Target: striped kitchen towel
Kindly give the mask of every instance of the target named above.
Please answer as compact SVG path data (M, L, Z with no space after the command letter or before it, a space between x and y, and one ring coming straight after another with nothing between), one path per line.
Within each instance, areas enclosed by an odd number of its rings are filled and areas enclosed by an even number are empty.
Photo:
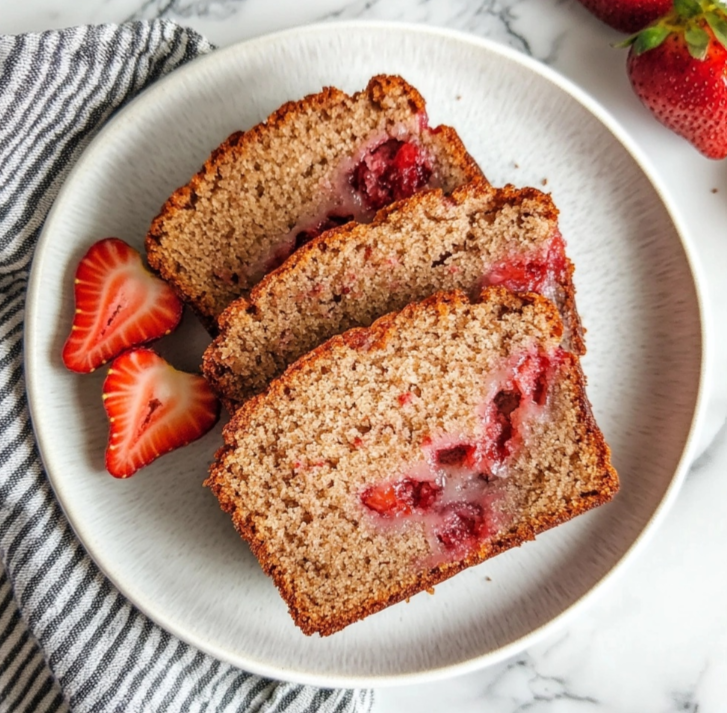
M72 532L53 495L40 462L29 419L23 372L23 328L25 293L34 248L50 206L75 160L111 113L159 77L212 48L202 36L168 22L156 21L73 29L0 38L0 556L0 710L15 713L52 711L174 711L343 712L371 710L372 694L367 691L324 690L270 681L226 665L179 641L147 619L119 594L92 562Z

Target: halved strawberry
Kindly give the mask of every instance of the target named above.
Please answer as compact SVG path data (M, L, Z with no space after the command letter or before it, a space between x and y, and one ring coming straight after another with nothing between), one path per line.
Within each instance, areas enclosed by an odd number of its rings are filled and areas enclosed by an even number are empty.
M74 289L76 309L70 335L63 348L62 356L65 366L74 372L89 373L126 349L160 337L174 329L181 319L183 306L169 285L153 275L144 267L139 253L123 241L116 238L108 238L94 243L80 262L76 272Z
M123 354L113 361L103 385L103 401L110 423L109 441L106 452L106 467L111 475L121 478L128 477L163 454L197 439L210 430L219 418L220 404L205 379L201 376L176 370L152 350L147 348L137 348Z

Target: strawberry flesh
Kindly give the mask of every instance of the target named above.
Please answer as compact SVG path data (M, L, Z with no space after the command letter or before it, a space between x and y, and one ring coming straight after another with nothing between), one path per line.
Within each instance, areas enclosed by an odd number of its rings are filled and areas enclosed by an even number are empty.
M511 291L543 293L549 286L560 283L564 280L567 268L567 260L565 254L565 245L562 237L558 232L550 241L545 249L529 255L514 255L507 259L494 264L484 278L484 285L497 285L505 287Z
M62 351L62 358L66 367L75 372L89 373L126 349L158 338L168 333L178 325L182 315L182 304L170 286L144 269L140 254L124 242L116 238L108 238L93 244L77 267L74 287L76 308L71 331Z
M486 446L485 451L491 462L499 464L503 462L510 453L510 444L514 434L511 413L516 410L521 400L520 390L516 388L512 390L498 392L493 401L491 418L487 428L487 434L489 441Z
M541 353L528 353L517 363L512 377L495 396L485 411L485 438L482 446L486 463L490 472L496 472L513 452L519 442L519 436L514 415L521 406L528 404L544 405L547 397L549 377L556 365L562 361L565 353L561 348L549 356Z
M205 379L201 376L178 371L150 349L138 348L126 352L113 361L103 386L103 398L110 425L109 441L106 452L106 468L111 475L120 478L128 477L163 454L196 440L212 428L219 418L220 405Z
M415 144L394 139L389 139L367 154L354 168L350 177L351 186L361 196L361 200L369 210L378 210L394 201L409 198L426 185L432 175L433 169L431 163L421 150Z
M435 530L435 535L446 550L467 550L472 549L489 536L495 533L490 526L484 510L481 505L471 502L454 502L444 507L440 513L441 523Z
M395 483L385 483L367 488L361 495L361 501L368 508L387 518L410 514L415 510L427 510L431 508L441 491L441 487L434 481L423 481L405 478Z
M474 467L476 450L475 446L470 444L461 443L456 445L436 451L435 456L436 463L441 466L470 467Z

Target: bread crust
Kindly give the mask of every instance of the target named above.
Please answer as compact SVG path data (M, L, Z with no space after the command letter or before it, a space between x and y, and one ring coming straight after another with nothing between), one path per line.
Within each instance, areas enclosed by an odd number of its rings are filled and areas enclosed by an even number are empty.
M618 476L610 462L610 450L596 424L585 390L586 381L577 358L574 354L564 354L566 377L577 395L579 447L598 454L597 466L601 475L599 487L580 494L578 501L566 503L558 513L531 520L482 545L460 561L444 564L419 573L413 583L402 588L391 587L386 594L333 619L320 617L309 611L288 584L280 561L257 531L252 518L246 518L237 508L235 494L226 481L226 456L235 450L235 434L247 429L258 405L264 400L285 399L288 391L305 384L305 374L317 364L329 362L343 348L364 352L383 348L396 332L397 322L409 318L420 310L435 309L444 314L453 307L473 303L463 292L436 294L422 302L409 305L400 314L385 315L368 328L356 328L337 336L315 349L288 368L282 376L271 383L268 390L245 403L235 414L223 431L225 444L217 453L208 478L205 482L219 500L222 509L231 514L235 528L247 542L266 574L270 576L283 597L296 624L306 634L330 635L359 620L438 584L465 569L533 539L539 534L593 508L606 503L614 497L619 487ZM550 301L535 293L513 294L501 287L489 287L482 291L481 301L497 300L512 310L522 309L523 305L534 304L548 313L547 319L553 338L559 339L562 333L562 324L557 311Z
M372 77L365 89L350 96L335 87L324 87L321 91L298 100L285 103L265 120L246 131L235 131L213 151L202 167L187 184L174 191L153 220L145 239L147 258L150 268L171 285L177 295L190 306L211 334L216 333L216 318L219 312L214 309L214 300L204 292L192 295L165 252L164 243L167 236L167 223L180 212L194 210L198 192L202 186L217 179L219 166L244 156L252 146L266 141L267 136L284 128L304 112L327 112L331 107L348 102L355 102L364 97L374 106L384 111L391 95L405 95L413 114L425 115L425 102L420 93L398 75L378 75ZM479 166L467 152L455 130L445 125L431 131L441 135L442 141L447 143L451 160L464 174L467 180L476 178L486 180Z

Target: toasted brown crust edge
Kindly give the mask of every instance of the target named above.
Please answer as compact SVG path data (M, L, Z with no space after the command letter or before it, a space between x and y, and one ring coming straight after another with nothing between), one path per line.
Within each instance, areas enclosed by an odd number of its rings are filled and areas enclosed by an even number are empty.
M576 290L573 278L576 267L570 259L566 257L566 273L561 285L560 305L562 318L569 331L569 342L568 347L570 351L578 356L586 355L585 332L576 304Z
M271 288L282 285L287 275L313 261L318 253L355 237L358 233L386 223L391 215L404 215L430 202L437 202L444 199L458 206L470 197L491 198L493 211L500 211L504 205L519 205L528 200L536 202L540 207L544 218L557 224L559 212L550 195L531 187L517 188L510 183L499 189L494 187L484 179L475 179L459 187L446 197L440 189L422 191L407 199L395 202L377 212L371 224L351 223L329 230L315 238L295 252L279 267L267 275L253 288L248 297L240 297L229 305L220 315L217 322L218 334L204 352L201 366L203 374L231 414L242 404L225 387L225 375L228 371L217 354L227 338L227 330L241 313L258 309L258 299ZM563 320L569 328L571 337L569 347L576 355L582 355L586 352L581 323L575 303L574 266L568 259L566 277L560 286L563 296L561 307L564 311Z
M472 303L463 292L436 294L424 301L407 306L402 312L385 315L368 328L356 328L332 338L291 365L282 376L272 382L267 392L254 397L240 408L223 430L225 445L217 451L208 479L204 483L216 496L222 509L230 514L237 531L248 544L266 574L270 576L285 602L296 625L307 635L318 634L328 636L387 607L433 587L463 570L531 540L541 533L613 499L619 488L619 480L610 458L611 451L595 421L585 390L586 379L581 369L578 357L570 353L565 353L570 367L568 375L578 395L579 421L582 427L581 439L598 452L598 467L604 475L599 490L582 493L579 501L566 504L558 515L543 519L533 525L523 525L492 542L487 543L460 562L435 568L419 575L414 583L379 600L369 602L334 620L321 620L306 613L278 569L279 565L274 553L268 550L264 541L256 533L254 525L237 512L234 495L226 486L221 462L227 452L234 450L234 432L245 428L257 402L270 393L281 395L295 382L296 377L308 364L327 357L342 345L361 351L384 345L393 333L393 323L398 314L432 305L444 310L448 304ZM483 290L481 302L498 296L521 308L524 304L543 303L551 313L550 322L556 336L562 332L561 320L550 300L533 293L510 293L501 287L488 287Z
M235 131L212 152L200 170L185 184L172 193L153 220L145 238L147 261L151 269L169 284L181 300L190 306L208 331L213 335L217 333L216 315L205 309L199 299L188 296L174 273L165 264L160 244L166 234L165 222L169 216L181 210L192 208L197 190L202 183L216 175L218 164L223 158L242 154L248 147L261 139L269 130L280 127L293 120L300 111L306 109L324 108L331 102L337 102L349 98L354 102L363 95L367 95L372 104L380 105L391 90L400 89L408 96L408 100L414 113L426 111L426 103L419 91L398 75L376 75L370 79L365 89L350 96L335 87L325 87L318 93L310 94L299 100L285 103L266 119L246 131ZM439 126L432 131L444 134L447 141L451 142L454 156L470 179L486 180L480 168L467 151L455 130L447 126Z

